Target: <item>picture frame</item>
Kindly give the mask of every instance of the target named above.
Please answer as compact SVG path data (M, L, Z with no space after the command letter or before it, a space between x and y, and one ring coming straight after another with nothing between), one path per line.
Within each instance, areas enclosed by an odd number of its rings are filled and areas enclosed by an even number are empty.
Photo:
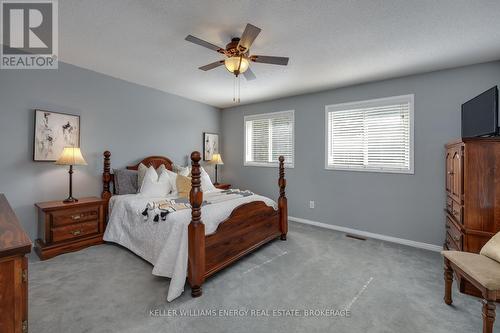
M75 115L38 109L34 109L34 116L33 154L33 161L46 162L55 162L59 157L64 147L80 147L80 115Z
M219 135L216 133L203 132L203 160L205 161L209 161L212 159L212 155L216 153L219 153Z

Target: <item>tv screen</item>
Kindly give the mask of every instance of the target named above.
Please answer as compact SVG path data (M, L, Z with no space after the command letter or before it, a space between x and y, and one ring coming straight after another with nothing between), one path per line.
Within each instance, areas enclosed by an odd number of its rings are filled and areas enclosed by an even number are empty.
M467 102L462 105L462 138L497 135L498 133L498 88L495 86Z

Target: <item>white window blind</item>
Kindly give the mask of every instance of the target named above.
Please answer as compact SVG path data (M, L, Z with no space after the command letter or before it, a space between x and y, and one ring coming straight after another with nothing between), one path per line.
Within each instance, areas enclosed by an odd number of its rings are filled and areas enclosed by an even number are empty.
M326 106L326 169L407 173L413 173L413 94L374 100Z
M294 111L279 112L248 116L244 117L245 125L245 165L266 166L277 166L279 155L285 156L285 165L288 167L293 167L294 161Z

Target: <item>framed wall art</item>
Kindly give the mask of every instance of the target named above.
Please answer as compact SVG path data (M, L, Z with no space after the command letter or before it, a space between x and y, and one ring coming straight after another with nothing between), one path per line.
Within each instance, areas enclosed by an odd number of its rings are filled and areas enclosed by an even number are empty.
M219 153L219 135L214 133L210 133L204 132L203 143L204 141L204 151L203 158L204 156L204 161L208 161L212 160L212 155L218 153Z
M33 156L33 161L48 161L52 162L58 159L64 147L80 147L80 116L49 111L41 110L35 110L34 133Z

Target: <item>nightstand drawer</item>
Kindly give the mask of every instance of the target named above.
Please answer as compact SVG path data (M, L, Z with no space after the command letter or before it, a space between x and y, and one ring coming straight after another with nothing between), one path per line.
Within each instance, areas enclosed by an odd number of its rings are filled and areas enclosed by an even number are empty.
M51 229L52 237L52 241L55 242L71 239L93 234L98 233L99 229L98 221L97 221L74 224L56 228Z
M67 225L72 224L85 222L90 221L97 221L99 217L99 205L94 207L88 207L84 208L67 210L57 211L51 213L52 226L53 228Z

